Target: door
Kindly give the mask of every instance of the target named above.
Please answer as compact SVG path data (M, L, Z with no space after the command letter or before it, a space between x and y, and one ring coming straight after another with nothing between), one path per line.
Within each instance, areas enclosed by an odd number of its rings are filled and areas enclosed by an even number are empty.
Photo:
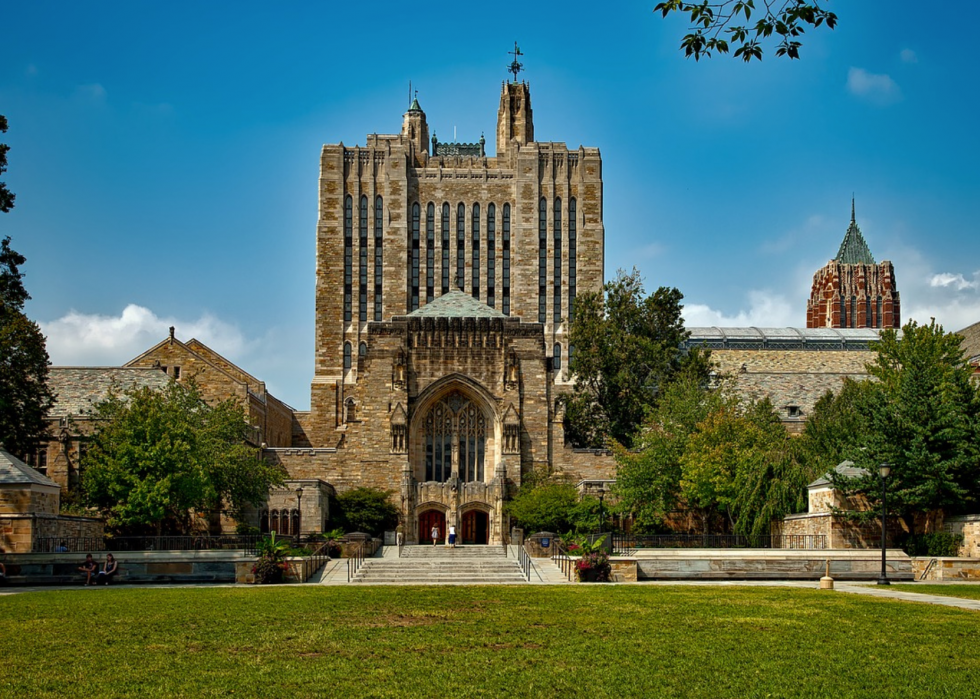
M418 540L420 544L432 544L432 538L431 533L434 526L438 528L439 532L438 543L443 543L446 539L445 514L438 510L427 510L419 514L419 536Z
M488 513L478 510L469 510L463 514L462 521L462 544L485 545L488 543L488 526L489 520Z

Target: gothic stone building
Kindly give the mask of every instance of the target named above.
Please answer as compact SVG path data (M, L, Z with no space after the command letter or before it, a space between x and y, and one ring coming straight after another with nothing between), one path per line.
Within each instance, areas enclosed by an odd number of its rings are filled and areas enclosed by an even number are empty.
M807 306L807 328L901 328L900 301L892 262L886 261L876 264L855 219L854 203L852 199L852 218L836 257L814 275L810 299Z
M502 502L531 470L562 473L574 482L613 478L614 466L610 456L567 448L555 399L568 385L568 322L578 293L602 290L604 245L601 156L597 148L570 149L563 143L535 141L529 85L510 80L502 85L497 121L496 155L488 158L484 143L439 143L416 99L404 115L400 134L369 134L365 148L326 144L321 152L317 235L315 368L309 412L295 412L291 446L265 449L268 457L284 465L293 481L325 483L339 491L363 485L391 491L401 513L405 541L425 540L434 524L444 533L454 523L466 543L500 543L507 530Z

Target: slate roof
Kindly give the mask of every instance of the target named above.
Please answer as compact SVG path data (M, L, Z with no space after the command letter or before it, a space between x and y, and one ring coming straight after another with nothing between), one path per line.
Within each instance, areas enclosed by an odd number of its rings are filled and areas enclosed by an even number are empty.
M496 318L507 319L507 316L468 294L456 289L452 289L446 293L407 315L408 318L443 317L478 318Z
M120 391L136 387L148 387L154 389L163 389L171 380L166 373L157 368L101 367L49 367L48 385L55 396L55 402L49 414L49 418L59 418L89 414L97 403L105 399L110 389L114 387Z
M868 475L867 469L856 467L852 461L846 460L837 465L832 472L822 476L808 485L808 488L814 488L833 484L831 478L832 473L835 473L848 478L862 477Z
M850 223L834 261L846 264L875 264L874 259L855 220L854 203L852 198L852 215Z
M0 447L0 485L41 485L59 488L58 484Z

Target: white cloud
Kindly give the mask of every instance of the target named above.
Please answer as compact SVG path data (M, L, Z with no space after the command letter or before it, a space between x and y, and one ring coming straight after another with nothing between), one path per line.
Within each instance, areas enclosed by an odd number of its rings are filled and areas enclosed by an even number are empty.
M980 272L974 272L974 281L967 281L961 272L957 274L945 273L936 274L929 280L929 285L934 288L938 287L943 288L953 287L959 291L969 289L980 290Z
M766 290L753 290L748 293L749 308L740 310L732 316L703 304L692 303L684 305L683 316L685 325L689 327L708 327L712 326L727 327L799 327L801 317L805 320L806 301L804 299L801 311L799 303L793 304L785 296Z
M913 64L919 62L916 54L913 50L905 48L900 53L900 57L903 62Z
M882 106L898 102L902 97L901 92L897 84L888 75L870 73L860 68L851 67L848 72L847 89L852 94L873 104Z
M240 330L206 313L193 322L157 317L151 310L131 303L117 316L79 313L73 310L61 318L40 325L47 338L47 348L52 361L55 365L108 366L122 364L137 356L167 337L171 325L175 326L178 338L185 340L197 338L230 358L242 353L246 342Z
M105 88L98 83L78 85L75 90L75 95L77 99L88 102L95 103L103 103L107 95Z

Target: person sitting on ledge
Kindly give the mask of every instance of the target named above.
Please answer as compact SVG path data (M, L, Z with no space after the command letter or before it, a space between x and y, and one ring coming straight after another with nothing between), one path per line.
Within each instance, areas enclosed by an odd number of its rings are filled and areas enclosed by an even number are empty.
M77 570L85 574L86 578L84 585L94 585L92 579L93 575L96 575L98 570L98 566L94 560L92 554L90 553L86 555L85 562Z
M113 555L110 553L107 554L105 563L101 571L100 570L95 582L96 585L100 583L108 586L111 580L115 576L118 571L118 564Z

